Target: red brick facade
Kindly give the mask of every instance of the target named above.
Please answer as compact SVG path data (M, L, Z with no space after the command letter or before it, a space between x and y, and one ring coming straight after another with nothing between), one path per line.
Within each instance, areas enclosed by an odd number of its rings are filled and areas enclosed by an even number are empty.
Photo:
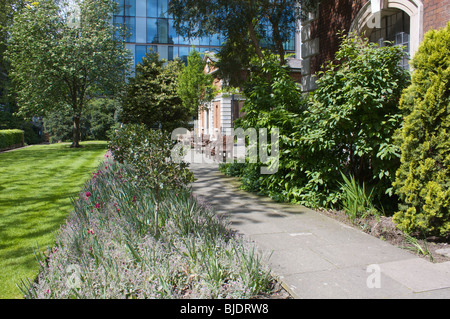
M319 54L311 58L311 70L312 74L316 73L320 68L323 63L334 58L334 54L338 49L340 42L337 33L342 30L349 31L352 22L367 0L323 0L320 5L317 19L311 23L311 38L319 38L319 44L320 50Z
M322 0L318 10L314 18L309 24L309 34L306 41L310 41L316 39L318 42L318 52L308 56L308 70L307 74L315 74L325 62L334 58L334 54L338 49L340 42L337 33L343 30L348 32L360 12L370 0ZM417 40L421 42L424 34L432 28L437 29L444 27L450 20L450 0L401 0L397 1L383 0L382 8L386 8L396 1L398 3L403 2L409 5L413 4L423 9L421 30L421 34ZM412 32L410 36L414 36Z
M424 6L424 27L423 25L424 34L432 28L435 29L439 29L445 27L450 20L450 0L423 0Z

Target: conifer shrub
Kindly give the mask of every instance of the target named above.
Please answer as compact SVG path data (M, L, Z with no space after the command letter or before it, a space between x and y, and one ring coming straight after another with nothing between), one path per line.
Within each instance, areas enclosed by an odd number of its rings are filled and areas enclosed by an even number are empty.
M394 216L394 220L400 228L407 232L412 232L416 231L444 236L450 234L450 119L449 115L450 109L450 22L446 27L438 31L432 30L427 33L412 61L414 71L411 84L404 92L400 101L400 107L404 114L404 125L397 135L397 142L401 149L401 165L397 171L394 186L401 200L399 210Z

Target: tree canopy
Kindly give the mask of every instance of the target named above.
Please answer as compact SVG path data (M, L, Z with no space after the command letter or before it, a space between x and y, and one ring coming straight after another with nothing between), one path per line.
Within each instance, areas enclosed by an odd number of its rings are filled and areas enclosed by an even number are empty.
M284 44L295 35L295 25L301 15L299 0L171 0L169 6L169 12L174 18L174 25L178 33L185 37L201 37L219 34L226 40L218 54L220 61L218 65L222 74L230 80L239 82L239 71L249 65L251 57L256 55L263 60L263 49L268 48L278 54L281 62L285 62L286 51ZM316 4L319 0L305 0L301 2L302 11L307 11Z
M122 119L124 123L135 124L144 124L149 128L159 128L166 131L171 131L178 127L185 127L192 116L189 108L183 107L183 103L180 97L177 93L178 82L178 78L183 66L182 62L178 59L171 61L166 64L165 60L160 58L157 52L150 50L143 59L143 61L136 66L136 77L130 78L123 99L123 110Z
M92 98L97 96L114 95L119 91L130 62L129 54L122 43L115 37L115 28L110 22L110 16L116 5L113 0L73 0L70 5L67 1L43 0L27 4L22 10L14 13L14 22L9 30L10 36L6 53L12 68L11 76L14 84L20 114L24 116L39 116L69 106L72 114L74 127L72 147L78 147L80 139L80 123L85 105Z
M195 50L192 50L189 55L187 60L188 60L187 66L183 68L183 69L179 76L177 92L182 100L184 108L189 109L193 116L197 115L198 107L200 105L205 101L210 101L214 96L214 90L212 86L212 80L211 75L204 72L205 64L199 52Z

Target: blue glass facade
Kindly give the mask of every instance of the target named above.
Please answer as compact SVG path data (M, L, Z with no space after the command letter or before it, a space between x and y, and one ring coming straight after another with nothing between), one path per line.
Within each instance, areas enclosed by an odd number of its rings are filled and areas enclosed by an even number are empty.
M147 51L151 49L156 50L162 59L171 60L178 57L186 62L189 52L194 45L199 52L212 51L219 49L223 40L220 36L212 36L194 39L186 39L176 34L173 24L173 18L167 13L169 0L116 0L120 9L114 17L114 24L123 24L126 26L128 35L125 39L126 47L133 53L135 64L141 62L143 57ZM293 52L295 50L294 39L294 32L295 28L293 26L293 39L285 44L285 49Z

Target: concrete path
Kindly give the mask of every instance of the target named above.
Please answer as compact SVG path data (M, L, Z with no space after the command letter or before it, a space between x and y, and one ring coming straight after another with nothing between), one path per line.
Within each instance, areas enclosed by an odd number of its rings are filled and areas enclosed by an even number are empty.
M263 254L270 255L269 264L275 274L294 298L320 299L325 298L335 299L340 298L396 298L450 298L450 262L433 264L402 249L393 246L383 241L302 206L276 203L270 199L239 190L236 179L227 177L217 171L217 165L212 162L198 164L198 160L189 165L197 180L193 184L194 193L212 205L218 214L226 214L231 222L231 227L255 242Z

